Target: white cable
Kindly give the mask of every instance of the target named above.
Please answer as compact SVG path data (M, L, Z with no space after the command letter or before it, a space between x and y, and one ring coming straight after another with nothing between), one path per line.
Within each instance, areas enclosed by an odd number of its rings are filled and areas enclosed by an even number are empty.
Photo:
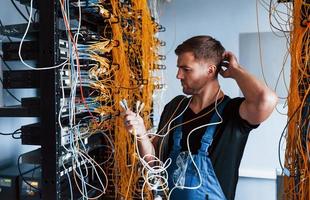
M78 1L79 9L79 23L77 32L74 36L73 40L70 39L68 35L68 49L70 57L70 63L65 64L68 65L70 70L71 85L70 96L68 101L69 117L70 148L68 149L63 145L64 149L68 152L72 152L72 166L77 168L73 168L74 172L80 180L82 185L81 190L81 194L83 197L83 199L88 199L87 186L94 189L104 193L107 187L108 181L107 176L103 170L102 171L106 181L106 186L103 184L95 166L100 167L90 156L86 154L86 148L83 141L82 141L84 136L89 131L80 132L79 130L80 124L76 125L75 119L76 109L76 97L77 87L79 83L79 67L74 61L78 62L78 53L76 48L78 40L81 22L81 14L80 1ZM91 167L100 183L102 189L93 186L85 181L86 176L88 176L88 170L87 163L90 163ZM64 131L63 127L61 123L61 114L63 109L65 105L65 100L63 80L63 75L64 67L63 65L61 76L61 84L62 96L64 100L61 105L58 117L58 121L60 125L61 130ZM69 2L65 1L63 6L61 10L64 18L66 18L68 22L70 22L69 9ZM86 174L83 174L82 166L84 166ZM82 149L78 148L79 142L81 146L82 144ZM67 29L72 29L68 26ZM66 176L69 176L68 171ZM112 142L109 140L110 144ZM69 188L72 190L72 187Z
M86 172L86 173L85 177L83 175L82 168L81 170L81 165L85 165L86 164L84 159L82 156L82 161L79 161L78 156L75 160L77 164L77 167L79 171L79 174L76 170L76 168L73 169L79 179L80 179L82 187L80 188L82 188L82 192L79 192L82 194L83 198L89 199L88 198L88 194L85 182L86 182L85 179L83 179L87 176L88 172L88 168L86 167L85 166ZM77 153L80 153L78 151L77 151ZM78 154L76 154L78 155L80 154Z
M73 192L71 180L69 173L70 172L66 172L68 171L63 162L62 161L62 165L66 175L67 175L68 180L69 184L70 192L71 200L73 200Z
M165 186L160 189L157 188L156 190L161 191L163 191L167 189L168 187L168 176L167 169L171 164L172 160L173 159L169 158L163 163L160 159L155 156L151 154L148 154L141 158L138 147L137 142L138 137L135 135L134 136L136 145L137 153L139 159L143 166L143 170L141 171L149 170L151 174L152 173L156 173L160 174L164 172L165 176L158 176L160 180L164 180L163 181L162 185ZM183 114L189 106L191 101L191 98L188 103L185 107L183 111L178 115L171 120L168 125L166 133L163 135L161 135L150 133L147 135L155 135L160 137L164 137L167 136L170 131L170 129L171 123ZM150 177L148 177L149 172L145 177L144 174L145 173L142 173L143 179L144 177L145 182L147 182L150 188L152 188L152 184L149 181ZM159 166L157 166L158 169L156 171L156 167L151 167L149 164L151 162L158 162L159 164ZM153 157L153 161L146 162L145 159L147 157ZM143 137L139 137L140 139L141 138L146 136L141 136Z
M139 151L138 143L138 139L134 129L133 133L134 139L134 143L138 157L139 160L143 167L141 171L142 176L144 180L144 182L141 195L142 199L144 199L143 194L143 190L146 184L152 189L150 190L157 190L159 182L162 182L163 188L158 190L163 191L167 188L168 188L168 176L167 169L170 165L171 163L171 159L169 159L164 163L158 159L155 155L149 154L143 156L145 157L142 158ZM144 103L141 104L141 102L137 102L136 115L138 115L142 110L144 106ZM120 101L120 105L126 110L128 110L127 102L125 100L121 100L123 101ZM149 162L145 161L146 156L147 157L151 157L152 158ZM158 163L158 165L150 166L154 164L152 163ZM155 184L150 181L154 181L155 178Z
M167 130L165 134L149 133L146 134L142 136L136 138L141 139L145 137L150 135L153 136L163 137L163 138L167 136L169 134L170 130L171 123L182 115L186 110L189 106L191 102L192 98L193 97L191 97L183 111L178 115L175 117L170 121L166 130Z
M142 175L144 179L144 181L143 188L144 188L146 183L153 190L163 191L167 189L168 187L168 176L167 169L170 165L171 164L171 160L172 159L168 158L165 163L163 163L160 159L155 156L151 154L144 155L144 157L142 158L139 151L138 143L137 139L141 138L146 136L139 137L135 134L133 134L135 143L136 150L139 160L143 167L142 171ZM159 137L164 137L169 133L170 129L171 123L183 114L186 110L190 104L191 100L192 99L190 99L184 110L178 115L169 122L168 126L167 131L164 135L160 135L161 136ZM155 178L158 181L162 181L162 188L158 190L158 187L155 187L154 183L149 182ZM120 103L122 107L126 110L128 109L126 101L122 100ZM151 160L147 162L145 160L146 157L152 157L152 160ZM152 166L149 164L153 163L157 162L159 164L156 166ZM136 109L139 113L142 109ZM143 191L140 197L144 198L143 195ZM155 134L153 134L158 136L160 136L156 134Z
M100 166L91 158L87 156L90 156L81 151L77 151L76 149L72 150L69 150L69 152L71 152L75 155L71 156L75 159L74 160L72 160L76 162L72 163L72 166L77 166L80 172L79 174L76 170L77 169L73 167L73 169L77 175L77 176L81 181L84 186L82 189L83 191L85 187L86 189L86 185L90 187L103 193L105 193L105 191L108 185L108 180L107 176L104 171L102 171L105 177L106 182L106 186L104 186L96 169L95 165ZM102 190L94 186L93 186L85 181L84 178L87 177L88 172L88 168L85 164L89 163L92 165L92 169L94 169L96 176L98 179L103 189ZM81 162L85 167L87 173L84 177L80 166L81 168ZM83 197L88 199L87 194L87 192L82 192L81 194ZM82 161L79 160L79 156L82 160ZM63 147L66 149L66 148L64 145ZM73 164L76 163L78 164Z
M96 176L98 179L103 189L101 190L95 187L90 184L89 185L86 181L86 185L104 193L105 193L106 189L108 185L108 178L106 174L102 169L102 171L104 175L106 184L104 187L104 184L102 182L100 177L95 166L96 164L99 167L98 163L97 163L91 158L90 157L88 158L89 155L85 154L84 152L78 151L76 152L82 157L84 157L81 159L84 159L92 165L92 169L94 169ZM87 168L86 166L85 169L87 169ZM89 170L85 170L87 171ZM83 177L82 175L81 177Z
M199 179L199 183L198 185L193 187L181 186L175 185L169 193L168 200L169 200L172 192L175 188L186 189L191 189L189 190L198 189L202 184L202 178L200 172L200 171L197 166L195 162L192 154L190 149L189 140L191 134L195 131L201 128L208 126L215 125L219 124L223 122L223 120L217 109L217 105L218 97L220 93L220 87L219 89L216 96L215 107L216 114L219 116L220 120L221 121L210 123L209 123L199 126L195 128L190 131L187 137L187 146L189 154L189 155L194 166L198 173Z
M62 66L66 63L67 63L68 60L67 60L64 62L58 65L50 67L36 68L31 66L25 62L24 61L21 54L22 46L26 36L29 30L30 24L31 24L31 20L33 9L33 0L30 0L30 12L28 20L28 23L24 34L20 42L18 53L20 60L24 65L31 69L36 70L45 70L57 68Z

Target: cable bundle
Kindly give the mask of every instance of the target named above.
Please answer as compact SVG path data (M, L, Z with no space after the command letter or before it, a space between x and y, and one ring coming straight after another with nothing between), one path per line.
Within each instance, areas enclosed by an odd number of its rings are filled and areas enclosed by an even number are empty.
M288 126L288 130L285 160L285 166L288 171L284 180L285 192L284 197L285 199L294 200L299 200L310 199L310 128L309 118L310 116L310 97L309 93L310 89L309 85L310 65L309 67L310 56L309 40L310 34L310 23L309 19L310 9L310 4L302 0L295 0L293 7L293 18L292 31L290 35L291 41L290 45L291 61L291 74L290 91L288 99L288 107L289 105L288 115L290 122Z
M78 190L83 199L97 199L107 192L108 184L115 184L116 198L132 199L143 194L144 183L139 181L146 181L152 188L152 184L147 177L154 177L154 171L145 168L146 163L142 169L138 161L136 138L129 135L125 129L122 117L119 117L121 110L118 102L122 99L128 99L130 107L137 101L143 102L144 108L142 115L148 129L153 127L151 116L153 108L153 95L156 89L161 89L160 78L152 73L162 68L153 66L159 66L158 60L160 57L157 53L161 43L155 36L158 26L152 19L146 0L139 1L99 0L75 1L65 0L58 0L65 28L65 38L62 42L61 51L67 51L63 58L63 63L56 66L40 68L35 68L24 62L21 53L23 42L30 26L33 8L31 0L30 13L27 29L20 44L19 53L21 61L31 69L42 70L59 68L61 97L58 118L58 123L60 127L61 148L60 165L59 169L61 177L66 175L69 183L71 199L75 198L74 189ZM92 19L100 19L104 22L105 28L95 36L83 35L82 19L84 14L96 16ZM88 153L99 147L106 147L110 153L103 162L99 163ZM86 142L94 135L102 134L106 144L92 146ZM73 7L77 11L74 15L78 22L77 27L73 27L72 16L73 12L69 12ZM106 172L112 170L113 175L111 183ZM78 114L88 113L88 116L80 118ZM91 184L90 179L97 179L97 184ZM147 199L151 199L151 193L146 191ZM153 15L156 9L153 4ZM114 160L110 160L114 154Z
M151 71L153 66L156 61L156 45L154 42L154 24L149 13L146 1L127 2L123 4L115 0L111 0L112 10L113 15L118 17L121 23L111 23L113 35L113 39L119 41L119 46L112 49L113 62L119 64L119 70L115 71L114 84L120 88L113 93L113 102L118 102L123 99L127 99L130 107L138 100L144 103L144 108L143 117L148 129L153 126L151 122L150 115L152 111L152 96L154 88ZM139 171L137 156L133 138L129 135L125 129L122 118L115 119L115 167L114 182L116 187L117 197L125 197L125 199L133 199L134 196L140 196L142 191L139 185L139 181L142 175ZM114 104L114 110L120 110L119 104Z
M99 163L88 154L94 148L86 142L93 134L102 134L104 138L108 141L113 154L114 147L109 135L97 129L101 123L100 119L105 120L103 115L107 112L102 108L100 108L100 101L94 96L84 97L84 91L87 87L96 86L96 82L102 77L103 71L96 72L96 68L104 67L106 73L108 74L110 63L107 59L101 58L100 55L110 51L116 43L112 41L102 40L97 43L79 44L79 38L83 35L80 33L82 8L79 0L77 2L79 24L77 28L72 28L70 22L70 8L72 7L69 1L65 0L59 1L66 29L67 39L68 59L68 63L62 66L60 73L60 79L62 95L61 107L59 113L58 120L61 130L61 139L68 138L68 143L62 144L63 152L61 161L62 171L67 177L69 182L71 199L74 199L73 192L76 187L83 199L98 199L105 193L108 185L108 178L102 166L106 162ZM70 93L68 98L66 98L64 87L64 78L68 78L68 85L70 89ZM68 125L64 128L63 119L63 111L68 112ZM77 119L77 113L88 113L89 115L81 119ZM67 161L64 155L69 155L70 159ZM95 195L89 195L91 191L96 191ZM97 184L91 183L91 179L98 182ZM92 67L90 71L85 73L88 67ZM86 125L86 128L81 129L81 124ZM105 98L111 99L107 94ZM104 88L100 93L105 93ZM99 113L98 117L95 113ZM81 95L78 98L77 94Z
M269 3L264 0L257 0L257 6L259 2L269 13L269 19L271 28L274 34L279 37L285 37L287 41L288 50L284 58L283 65L276 83L275 91L282 73L283 75L284 84L288 91L288 97L279 97L288 101L288 121L283 131L280 139L278 148L279 154L279 161L284 175L284 193L281 199L298 200L310 199L310 137L309 124L310 108L309 81L310 83L309 74L309 56L310 50L309 46L310 20L309 16L310 12L310 5L306 0L284 1L278 1L270 0ZM290 53L291 59L291 71L290 84L289 89L285 81L284 66ZM280 149L282 137L286 137L285 165L283 166L280 156ZM262 56L260 54L261 66L262 66ZM280 31L281 34L273 31ZM264 75L263 68L262 68L263 77ZM288 129L286 134L284 133ZM259 39L260 42L260 34Z
M111 130L114 134L112 137L114 148L114 164L112 181L115 186L116 198L132 199L135 197L141 196L142 178L147 172L141 172L136 152L137 152L134 138L128 134L124 126L122 117L117 117L122 110L118 102L123 99L127 99L130 107L137 101L144 102L144 109L142 115L148 129L153 127L151 117L153 106L153 95L155 88L155 80L159 84L160 77L153 77L153 71L158 59L157 53L159 45L159 40L155 38L156 28L156 24L152 19L148 8L147 1L121 1L115 0L107 1L101 0L97 2L92 2L92 6L97 6L102 17L107 24L106 29L111 29L112 33L112 38L106 38L106 32L102 33L100 42L88 45L78 45L79 51L83 51L80 57L96 61L98 64L93 66L89 71L90 76L94 81L89 85L100 94L92 99L100 104L94 111L102 116L111 116L109 121L99 121L92 126L96 130ZM146 192L148 199L152 196Z

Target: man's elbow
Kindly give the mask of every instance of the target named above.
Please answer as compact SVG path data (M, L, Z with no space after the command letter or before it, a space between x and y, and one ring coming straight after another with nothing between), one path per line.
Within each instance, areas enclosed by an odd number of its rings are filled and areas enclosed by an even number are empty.
M269 91L262 94L258 104L257 110L259 115L261 116L259 121L265 121L271 114L275 108L278 102L278 97L273 91Z
M269 110L270 112L271 113L274 109L276 106L278 102L278 97L275 92L274 92L270 90L271 91L266 92L263 94L262 95L262 106Z

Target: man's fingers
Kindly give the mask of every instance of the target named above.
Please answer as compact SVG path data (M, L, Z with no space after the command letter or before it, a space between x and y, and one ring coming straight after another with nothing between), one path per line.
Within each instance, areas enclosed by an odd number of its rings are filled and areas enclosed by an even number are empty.
M126 115L125 118L125 120L137 120L137 116L135 115L129 114L131 115Z
M130 120L125 122L127 123L125 124L132 125L137 125L140 123L136 120Z
M135 113L129 109L125 111L125 115L134 115Z
M226 51L222 54L222 57L224 60L228 58L230 54L228 53L230 52Z
M231 52L229 51L225 51L222 56L224 61L231 62L232 60L236 60L236 59L235 55Z
M224 72L226 72L222 69L219 71L220 75L224 77Z
M221 67L226 67L226 69L229 65L229 62L224 60L224 61L221 62Z
M145 133L146 132L145 129L143 119L136 113L130 110L126 110L124 117L124 124L128 132L133 133L135 130L135 132L137 135L141 135Z
M219 70L220 75L224 77L224 78L228 77L228 73L226 69L225 71L222 67L220 71Z

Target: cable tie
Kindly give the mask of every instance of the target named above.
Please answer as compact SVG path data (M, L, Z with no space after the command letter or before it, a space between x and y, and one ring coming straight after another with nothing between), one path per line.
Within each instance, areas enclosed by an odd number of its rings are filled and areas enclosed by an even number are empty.
M289 169L285 168L284 167L283 172L286 176L290 177L290 173Z

